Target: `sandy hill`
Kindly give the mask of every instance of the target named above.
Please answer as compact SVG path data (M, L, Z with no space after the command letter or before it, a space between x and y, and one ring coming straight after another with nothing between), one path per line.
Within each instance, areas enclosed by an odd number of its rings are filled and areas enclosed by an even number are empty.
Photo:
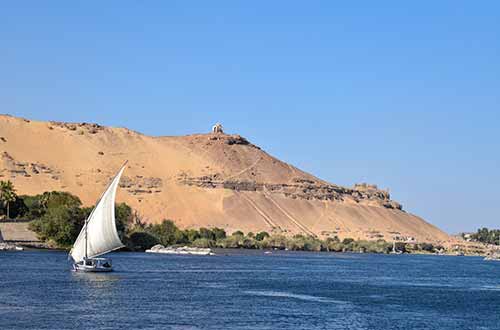
M0 179L13 181L20 194L35 194L50 190L63 190L78 195L87 206L94 203L109 181L125 160L129 160L118 194L118 200L130 203L148 222L158 222L165 218L173 219L180 227L218 226L227 230L260 231L315 234L322 237L331 236L373 239L415 239L419 241L445 242L451 240L448 235L420 218L405 212L400 204L390 199L389 193L371 185L363 184L348 188L325 182L271 156L240 136L217 133L174 137L151 137L127 129L104 127L94 124L78 123L40 122L4 115L0 117Z

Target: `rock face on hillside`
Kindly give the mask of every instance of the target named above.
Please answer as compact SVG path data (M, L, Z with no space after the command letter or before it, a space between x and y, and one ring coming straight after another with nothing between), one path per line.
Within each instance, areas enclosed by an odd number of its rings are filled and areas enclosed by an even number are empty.
M118 194L118 200L130 203L148 222L158 222L165 218L173 219L180 227L219 226L230 232L235 230L276 232L288 235L303 233L324 237L333 236L367 239L406 240L445 242L451 240L448 235L421 219L404 211L402 205L392 199L388 192L368 184L358 184L348 188L323 181L271 156L239 135L229 135L220 132L177 137L150 137L127 129L104 127L96 124L78 123L38 122L4 115L0 117L0 179L13 181L19 193L34 194L49 190L64 190L78 195L84 203L89 205L95 202L110 179L125 160L129 160Z
M375 185L357 184L354 189L346 188L331 184L325 184L311 180L297 178L293 179L292 183L269 184L251 181L223 180L218 173L213 175L194 178L189 178L184 175L180 175L178 183L208 189L226 189L235 191L260 192L267 192L277 194L281 194L287 197L300 200L314 200L335 201L344 202L349 201L367 205L376 205L390 209L395 209L402 210L402 205L397 202L390 200L389 192L378 190ZM369 187L372 189L365 189Z

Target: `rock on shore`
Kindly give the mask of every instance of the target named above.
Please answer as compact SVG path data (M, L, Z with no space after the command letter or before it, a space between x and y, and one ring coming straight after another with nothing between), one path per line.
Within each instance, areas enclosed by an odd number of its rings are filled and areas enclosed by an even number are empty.
M25 249L23 248L12 244L6 243L0 243L0 251L22 251Z
M496 261L500 261L500 251L493 251L486 256L485 260Z

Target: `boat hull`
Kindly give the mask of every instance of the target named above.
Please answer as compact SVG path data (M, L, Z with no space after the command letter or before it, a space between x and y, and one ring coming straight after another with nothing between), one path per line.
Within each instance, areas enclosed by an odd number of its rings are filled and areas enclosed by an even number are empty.
M101 258L96 258L92 259L87 259L73 264L73 270L77 272L93 273L97 273L112 272L113 270L112 266L111 259Z
M211 249L207 248L203 248L187 247L188 246L180 247L165 247L159 244L144 252L149 253L167 254L182 255L196 255L203 256L214 255Z

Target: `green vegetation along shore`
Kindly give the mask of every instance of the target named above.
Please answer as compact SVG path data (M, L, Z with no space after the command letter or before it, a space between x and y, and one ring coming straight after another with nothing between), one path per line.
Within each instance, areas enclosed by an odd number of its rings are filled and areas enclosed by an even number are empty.
M382 240L373 241L355 240L348 238L341 240L337 237L333 237L322 240L316 237L303 235L296 235L292 237L279 234L271 234L266 232L248 233L237 231L229 235L221 228L179 229L172 220L165 220L158 224L145 224L138 215L126 203L116 204L115 210L117 227L121 239L129 251L144 251L159 243L165 246L186 245L203 248L275 249L297 251L322 251L345 252L390 253L393 249L393 244ZM0 187L0 201L3 207L1 211L6 216L8 211L10 217L27 220L31 220L30 227L49 247L56 248L69 249L77 237L86 219L90 213L93 207L83 207L79 198L66 192L53 191L33 196L17 196L12 184L2 183ZM437 246L427 243L401 243L396 243L395 250L399 252L414 253L442 253L445 249L441 246ZM8 190L4 195L1 191L2 187ZM6 196L5 201L1 196Z
M480 228L476 233L470 234L462 234L462 237L471 241L476 242L480 242L485 244L500 245L500 230L496 229L489 230L488 228Z

